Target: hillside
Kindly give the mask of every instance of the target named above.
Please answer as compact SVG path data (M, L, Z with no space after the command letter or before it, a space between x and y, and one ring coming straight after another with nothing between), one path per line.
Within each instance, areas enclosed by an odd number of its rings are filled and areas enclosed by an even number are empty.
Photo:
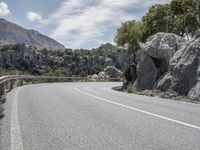
M57 51L39 50L32 45L24 44L19 44L11 46L5 46L0 49L0 74L16 74L15 71L25 73L37 75L55 75L74 76L72 75L81 76L85 76L90 75L97 74L102 71L108 66L114 66L119 69L122 70L132 62L132 58L123 50L117 48L110 44L109 43L109 47L101 45L99 48L91 50L77 49L78 50L66 49L63 51Z
M65 49L65 47L56 41L36 31L32 30L27 30L20 26L10 22L4 19L0 19L0 45L10 44L14 44L25 43L30 44L36 47L38 48L36 49L44 49L44 48L52 50L61 50Z

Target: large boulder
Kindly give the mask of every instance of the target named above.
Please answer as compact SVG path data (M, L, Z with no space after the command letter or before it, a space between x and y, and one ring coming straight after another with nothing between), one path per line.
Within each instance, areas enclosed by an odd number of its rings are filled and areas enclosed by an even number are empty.
M113 60L111 58L107 57L106 57L104 61L105 61L105 65L109 66L112 65L113 65Z
M137 79L135 83L136 88L140 91L142 90L155 88L154 87L156 86L158 80L168 71L170 58L171 59L180 46L185 40L181 37L177 35L170 33L158 33L148 38L147 42L142 46L143 51L140 59L137 65Z
M115 67L113 66L107 66L104 70L105 74L109 76L111 78L122 78L123 75L124 74Z
M108 79L110 77L105 73L107 72L102 71L100 73L99 71L98 77L104 79Z
M147 41L142 47L144 51L144 53L150 57L152 57L158 59L163 59L168 63L175 53L179 48L185 41L184 38L181 37L175 34L170 33L166 33L160 32L148 38Z
M137 87L137 90L141 91L147 89L152 89L154 85L154 84L156 81L156 79L158 72L157 68L156 68L154 63L152 59L147 55L143 55L142 57L141 55L141 59L138 63L137 68L137 78L135 82L135 86Z
M180 48L180 50L175 53L173 57L170 61L170 67L168 74L163 77L158 83L157 88L159 88L163 90L166 90L171 89L179 93L179 94L188 96L193 99L200 98L200 36L195 36L197 37L189 41Z
M93 79L98 79L100 77L96 74L95 74L90 77Z

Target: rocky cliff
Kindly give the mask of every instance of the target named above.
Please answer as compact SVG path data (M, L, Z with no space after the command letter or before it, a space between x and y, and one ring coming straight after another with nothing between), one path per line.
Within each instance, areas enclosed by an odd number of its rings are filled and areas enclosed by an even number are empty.
M169 65L169 69L168 73L161 78L157 85L157 88L159 88L163 90L171 89L177 92L182 95L186 95L193 99L195 99L200 98L200 39L197 35L195 38L189 41L182 45L180 49L176 52L170 61Z
M135 84L135 85L139 91L140 90L151 89L155 87L159 78L163 76L168 70L169 68L169 64L170 60L181 45L181 43L184 43L185 41L183 38L174 34L164 33L159 33L155 35L150 37L147 41L142 47L143 51L137 65L137 78Z
M64 50L65 48L65 47L56 41L36 31L32 30L27 30L19 26L4 19L0 19L0 45L13 44L20 44L25 43L30 44L36 47L38 48L36 49L44 49L44 48L52 50Z
M148 89L159 89L162 91L174 91L181 95L187 96L193 99L200 99L200 35L198 31L195 37L188 41L181 37L174 34L166 33L159 33L149 38L142 48L142 52L141 57L138 63L136 68L137 76L134 80L134 85L138 91L142 91Z

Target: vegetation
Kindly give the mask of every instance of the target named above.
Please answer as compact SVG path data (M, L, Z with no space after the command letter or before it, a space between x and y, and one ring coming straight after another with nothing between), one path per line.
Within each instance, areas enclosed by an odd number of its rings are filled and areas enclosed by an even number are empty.
M127 51L129 54L133 54L133 60L136 64L136 52L140 49L139 42L139 41L141 38L142 33L141 32L142 25L141 22L137 22L134 20L132 21L128 21L124 23L122 23L122 25L119 29L118 27L117 33L115 37L115 41L117 44L117 45L127 49Z
M6 67L0 67L0 76L9 75L16 75L27 74L26 71L17 69L14 67L10 67L4 68Z
M17 45L13 45L9 44L7 45L2 45L0 48L0 52L4 52L8 50L18 49Z
M145 42L148 37L157 33L160 32L174 33L179 35L182 36L192 37L197 29L200 28L200 0L173 0L168 4L158 4L151 6L145 16L143 16L141 21L139 22L134 21L130 21L123 23L121 27L118 29L116 34L115 41L116 42L118 46L122 46L128 50L128 52L134 53L138 51L139 49L139 41Z
M129 65L128 68L127 66L123 73L124 77L125 77L126 81L132 81L131 68Z
M136 88L135 88L131 86L129 86L127 90L128 93L136 93Z
M157 33L158 32L168 32L177 34L181 36L193 36L194 32L200 27L200 0L173 0L170 2L172 3L160 5L162 4L157 4L150 7L148 12L147 13L142 19L143 24L146 26L146 31L142 33L144 34L142 36L144 42L149 36L150 36Z
M2 68L0 71L0 75L11 74L16 74L21 73L35 75L58 76L73 76L86 77L89 75L97 74L102 71L108 66L113 65L117 67L118 69L122 70L131 62L132 58L127 56L128 55L124 50L117 48L112 45L107 43L96 49L90 50L86 50L82 49L78 50L67 49L64 51L52 51L45 49L39 50L32 48L26 50L22 50L18 45L7 45L3 47L3 51L5 52L11 49L15 50L11 53L8 53L8 55L2 55L2 59L0 61L0 65ZM0 52L0 56L2 52L1 50ZM18 55L19 52L22 55Z

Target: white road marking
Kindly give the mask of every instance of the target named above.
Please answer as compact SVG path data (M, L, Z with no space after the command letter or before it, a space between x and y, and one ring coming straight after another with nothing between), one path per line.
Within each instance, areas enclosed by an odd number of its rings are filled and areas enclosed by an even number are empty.
M142 113L152 116L163 119L169 121L183 125L189 127L194 128L200 130L200 127L195 125L194 125L184 122L173 119L163 116L159 115L149 112L136 108L132 107L122 104L115 102L111 100L99 97L85 92L81 90L77 87L74 88L74 89L79 92L88 96L101 100L105 102L113 104L119 106L126 108Z
M18 116L18 97L19 89L20 88L16 89L12 106L11 122L11 129L10 134L11 132L11 150L23 150L23 147L21 134L19 121Z

